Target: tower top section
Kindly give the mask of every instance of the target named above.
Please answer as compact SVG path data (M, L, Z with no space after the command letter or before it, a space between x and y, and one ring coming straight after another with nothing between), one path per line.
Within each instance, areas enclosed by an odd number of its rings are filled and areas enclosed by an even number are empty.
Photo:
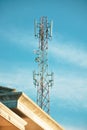
M35 37L39 38L41 41L43 40L52 38L52 29L53 23L51 20L49 24L48 22L48 18L43 16L44 17L41 17L38 23L35 19L34 22L34 31Z

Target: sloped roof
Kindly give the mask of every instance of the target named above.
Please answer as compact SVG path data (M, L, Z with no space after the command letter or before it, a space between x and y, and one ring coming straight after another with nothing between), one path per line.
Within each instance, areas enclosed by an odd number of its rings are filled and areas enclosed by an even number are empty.
M0 86L0 94L11 92L15 92L17 90L15 89L14 89L6 87Z
M25 130L63 130L63 128L54 120L47 114L37 105L31 100L28 96L21 92L12 92L8 93L4 93L0 95L0 101L15 112L18 115L23 119L26 121L27 121L27 125L25 126Z

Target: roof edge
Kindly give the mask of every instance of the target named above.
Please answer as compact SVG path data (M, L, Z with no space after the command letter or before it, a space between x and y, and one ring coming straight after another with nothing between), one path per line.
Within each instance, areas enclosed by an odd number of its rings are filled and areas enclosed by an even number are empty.
M44 126L42 127L46 129L44 130L48 130L47 127L48 125L49 130L54 130L52 129L59 130L65 130L53 119L45 112L36 104L26 95L23 93L22 94L18 100L18 109L19 109L24 112L25 115L28 116L32 116L34 121L37 123L35 119L35 116L39 122L40 123ZM26 113L24 110L26 107ZM31 115L28 115L30 111ZM43 125L42 123L43 121ZM46 128L45 126L46 124Z

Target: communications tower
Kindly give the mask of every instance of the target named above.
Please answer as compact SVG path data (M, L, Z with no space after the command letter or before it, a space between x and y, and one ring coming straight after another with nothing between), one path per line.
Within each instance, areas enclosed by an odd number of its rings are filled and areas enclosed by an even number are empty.
M37 103L43 110L49 114L50 110L50 97L49 90L51 86L52 88L53 84L53 72L49 73L48 72L48 40L52 38L52 20L49 24L48 21L47 17L43 17L45 16L41 17L39 22L37 23L36 19L34 22L34 27L35 37L38 38L39 44L38 43L38 48L35 52L36 55L35 62L39 63L38 64L38 70L33 72L33 82L35 86L37 89Z

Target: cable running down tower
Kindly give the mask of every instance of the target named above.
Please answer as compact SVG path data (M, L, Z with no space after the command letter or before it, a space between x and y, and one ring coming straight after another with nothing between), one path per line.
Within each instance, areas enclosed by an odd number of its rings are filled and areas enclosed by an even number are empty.
M48 23L48 21L47 17L41 17L39 23L37 23L36 19L34 22L34 27L35 37L38 38L39 42L38 48L35 52L36 55L35 62L39 63L38 64L38 69L37 73L35 70L33 73L33 82L35 86L37 89L37 103L43 110L49 114L50 112L50 101L49 88L53 86L53 73L52 71L49 75L48 70L48 40L52 38L52 20L51 23Z

